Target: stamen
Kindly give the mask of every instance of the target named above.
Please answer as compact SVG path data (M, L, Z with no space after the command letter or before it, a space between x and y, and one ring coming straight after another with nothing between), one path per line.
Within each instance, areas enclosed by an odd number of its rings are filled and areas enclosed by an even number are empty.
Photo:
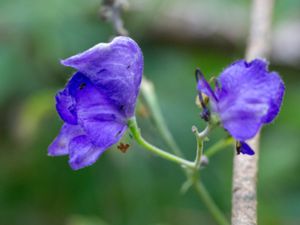
M200 117L206 121L207 123L210 119L210 112L206 105L202 95L202 93L199 89L198 94L199 99L202 109L202 113L201 111Z
M195 77L197 82L202 78L204 78L204 76L202 72L199 68L196 68L195 73Z
M212 83L213 82L215 86L215 89L220 91L221 90L221 86L219 80L214 76L210 78L209 83Z
M198 94L198 96L201 106L203 109L206 108L206 105L203 98L202 93L199 89Z
M221 90L221 86L219 81L216 77L214 80L215 87L217 90Z
M241 142L240 141L236 141L236 150L238 156L241 152Z
M251 147L245 142L241 141L237 141L236 144L236 148L237 154L241 154L240 153L248 155L254 155L255 153Z
M207 108L203 108L203 110L200 115L200 117L206 121L207 123L210 119L210 112Z
M200 117L207 122L210 120L210 112L208 108L207 107L207 101L204 100L203 97L201 90L198 90L198 95L200 103L202 108L202 113L201 111ZM200 79L205 79L203 74L199 68L196 68L195 75L197 83Z
M213 98L216 101L218 101L218 99L215 94L213 90L209 84L206 80L203 73L202 72L199 68L196 68L195 73L195 77L198 84L200 79L208 93L207 94L208 96Z

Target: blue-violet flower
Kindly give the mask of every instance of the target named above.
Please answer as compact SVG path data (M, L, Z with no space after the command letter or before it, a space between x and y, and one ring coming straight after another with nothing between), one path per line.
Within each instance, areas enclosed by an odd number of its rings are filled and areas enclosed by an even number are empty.
M266 60L256 59L248 63L244 60L238 60L225 69L217 79L215 89L214 91L201 73L198 79L197 87L199 94L203 93L209 97L212 113L217 114L223 126L238 142L239 152L253 156L254 152L245 142L246 140L254 137L261 127L264 124L272 122L279 112L282 102L285 89L283 81L276 72L268 72Z
M134 115L135 106L140 86L143 70L143 58L141 50L135 41L127 37L116 37L109 43L101 43L91 48L86 51L61 61L63 65L76 69L77 71L68 82L65 88L57 93L56 98L56 108L58 113L64 122L61 130L59 134L48 148L48 152L49 156L69 155L69 163L72 169L76 170L93 164L104 151L120 140L127 128L127 120Z

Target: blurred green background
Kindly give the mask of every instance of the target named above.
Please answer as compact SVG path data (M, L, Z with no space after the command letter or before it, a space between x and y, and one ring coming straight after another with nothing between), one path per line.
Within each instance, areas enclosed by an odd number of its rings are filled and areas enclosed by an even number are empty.
M114 148L108 151L91 167L78 171L73 171L69 168L66 157L51 158L47 156L47 147L57 134L62 123L55 111L54 94L61 89L73 71L60 65L59 60L84 50L99 42L106 42L115 35L111 25L100 20L99 12L101 0L0 0L0 225L7 225L140 225L182 225L215 224L205 207L192 190L183 196L178 192L185 178L178 166L151 155L133 143L126 155ZM218 75L224 67L234 60L243 58L249 21L250 1L218 0L209 1L191 0L187 1L131 0L129 9L124 15L125 24L131 35L140 45L144 53L146 77L154 83L162 110L169 126L180 146L191 160L194 156L195 141L190 127L195 124L203 127L198 115L199 111L194 104L195 94L194 68L200 67L207 76ZM300 2L296 0L277 1L275 9L272 58L271 69L279 72L286 84L286 93L283 106L276 123L266 126L262 132L258 191L259 205L259 223L271 225L300 225L300 180L297 173L300 169L300 42ZM232 162L233 151L229 148L212 158L209 165L202 173L204 183L219 206L230 219ZM144 137L159 146L167 147L161 139L151 118L138 117ZM226 134L220 132L214 132L208 146Z

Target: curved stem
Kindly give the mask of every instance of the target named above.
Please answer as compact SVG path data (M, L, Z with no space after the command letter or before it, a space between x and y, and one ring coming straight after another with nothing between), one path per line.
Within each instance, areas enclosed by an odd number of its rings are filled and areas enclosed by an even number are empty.
M165 141L166 143L177 156L183 157L183 153L182 152L178 146L171 133L169 130L167 125L164 119L158 103L152 82L151 82L146 79L144 77L142 83L141 88L141 92L150 110L155 123L158 130L160 134Z
M195 174L200 167L201 163L201 158L203 154L203 143L204 139L207 135L210 129L208 124L208 126L205 129L205 130L200 133L199 133L197 128L194 126L193 125L192 130L196 137L197 146L195 162L195 166L196 170L194 172Z
M196 157L195 162L188 161L177 156L164 151L152 145L143 139L140 133L135 117L128 119L128 126L131 131L133 136L138 143L145 148L155 154L170 161L172 161L183 166L183 170L190 181L191 181L186 189L191 185L192 185L200 198L204 203L213 217L219 225L229 225L224 214L221 211L213 200L203 184L200 181L193 179L197 177L194 172L197 171L197 161L201 161L202 149L203 145L203 140L206 136L204 133L208 134L210 128L206 128L203 133L202 131L199 139L199 133L195 132L197 135L197 140L201 139L201 144L198 148L198 152ZM191 169L192 173L186 169Z
M208 124L206 128L201 132L197 134L198 139L200 139L204 140L208 135L213 128L213 125L212 124Z
M220 210L217 206L213 200L210 196L204 185L199 181L198 181L194 183L194 188L199 197L200 197L212 215L219 225L230 225L225 216Z
M235 143L234 139L232 137L228 137L230 138L223 139L219 141L206 150L204 154L206 156L209 158L216 154L225 148Z
M196 180L197 176L197 166L201 161L203 150L203 141L204 139L212 129L212 126L208 125L200 134L197 130L194 131L196 135L197 143L197 153L195 161L194 168L191 172L184 169L183 170L188 179L183 185L182 190L185 193L189 188L189 187L193 186L199 197L207 207L212 216L216 221L220 225L229 225L224 214L221 211L215 203L208 192L204 186L200 181ZM172 135L168 128L166 124L158 103L154 90L153 84L149 81L144 79L141 88L141 92L150 110L153 118L160 134L174 153L179 156L182 156L183 154ZM217 149L221 149L223 142L219 144ZM201 140L199 143L199 138Z
M137 118L133 117L128 120L128 126L135 140L143 147L149 151L165 159L176 163L182 166L187 168L194 169L195 167L195 163L184 159L165 151L162 150L155 146L154 146L145 140L143 138L140 133L139 129L137 125L136 119Z
M203 153L203 140L197 139L197 150L196 154L195 163L196 170L198 170L200 168L201 164L201 160Z

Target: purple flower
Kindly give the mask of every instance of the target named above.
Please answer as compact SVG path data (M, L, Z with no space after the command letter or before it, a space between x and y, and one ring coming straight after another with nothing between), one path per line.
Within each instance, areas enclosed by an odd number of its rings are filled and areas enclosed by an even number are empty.
M136 42L127 37L116 37L113 41L107 44L101 43L91 48L84 52L61 61L63 65L71 67L77 70L77 71L68 82L65 88L57 93L56 98L56 108L58 113L63 120L64 124L59 134L48 148L48 152L49 156L69 155L69 165L75 170L88 166L94 163L103 152L114 144L118 142L127 128L127 120L134 115L135 106L141 81L143 70L143 57L140 49Z
M267 62L260 59L255 59L249 63L243 60L238 60L225 69L217 79L215 90L212 89L202 74L199 76L197 88L200 94L203 93L209 97L211 106L212 112L218 115L223 126L235 139L241 142L240 147L240 152L244 154L254 154L253 150L243 141L254 137L259 130L264 124L272 122L279 112L282 102L285 89L283 81L277 73L273 72L268 72L267 67Z

